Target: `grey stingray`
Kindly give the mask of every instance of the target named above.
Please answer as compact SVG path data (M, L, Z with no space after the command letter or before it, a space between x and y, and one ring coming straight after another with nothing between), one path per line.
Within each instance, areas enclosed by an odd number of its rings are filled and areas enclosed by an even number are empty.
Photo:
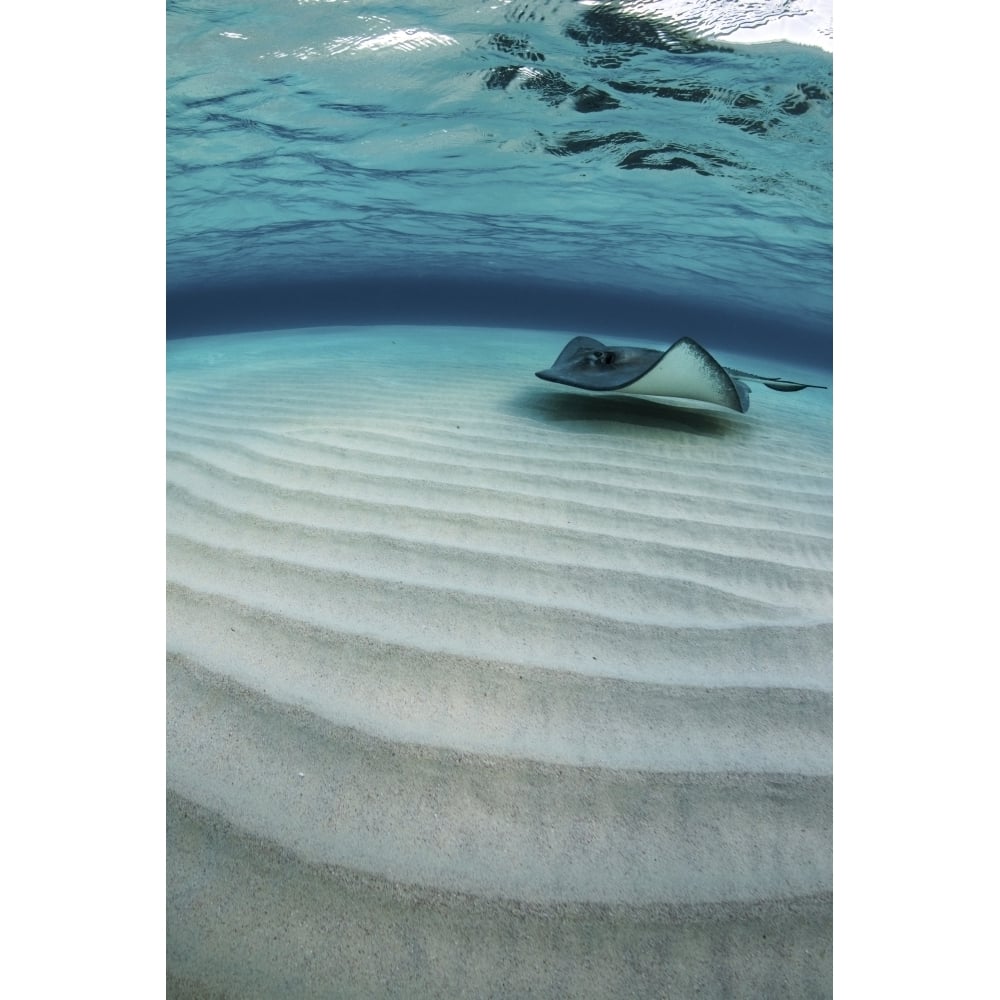
M610 391L652 396L664 396L697 400L716 404L744 413L748 410L750 390L744 380L756 381L776 391L791 392L809 388L826 388L775 377L765 377L721 366L711 354L690 337L682 337L665 351L627 346L607 346L590 337L577 336L568 343L551 367L535 374L541 379L587 390L605 392Z

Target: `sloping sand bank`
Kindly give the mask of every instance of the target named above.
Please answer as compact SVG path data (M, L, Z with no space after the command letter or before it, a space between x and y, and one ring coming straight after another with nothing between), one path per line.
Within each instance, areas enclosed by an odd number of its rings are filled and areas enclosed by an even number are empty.
M564 390L535 379L569 337L549 333L388 327L203 338L168 345L168 992L175 997L490 996L822 997L830 994L831 789L830 564L830 394L811 390L791 397L755 388L749 414ZM725 355L722 363L759 371L762 362ZM815 372L775 371L816 382Z

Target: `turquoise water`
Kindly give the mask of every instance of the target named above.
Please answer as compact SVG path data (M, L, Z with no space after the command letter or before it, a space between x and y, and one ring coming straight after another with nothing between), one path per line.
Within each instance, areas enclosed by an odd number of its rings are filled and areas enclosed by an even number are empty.
M372 322L537 328L628 334L668 344L686 333L711 347L824 367L831 354L832 55L819 44L743 43L791 32L810 12L794 0L741 4L721 2L591 4L558 0L400 4L298 0L234 3L175 0L168 3L168 335ZM827 44L822 30L809 40Z
M831 391L775 392L754 381L747 413L705 401L590 392L537 379L577 333L614 346L641 340L662 349L688 335L736 370L831 387L831 59L829 33L800 0L663 0L608 4L547 0L397 4L271 0L168 3L167 672L167 995L171 997L656 997L831 996Z

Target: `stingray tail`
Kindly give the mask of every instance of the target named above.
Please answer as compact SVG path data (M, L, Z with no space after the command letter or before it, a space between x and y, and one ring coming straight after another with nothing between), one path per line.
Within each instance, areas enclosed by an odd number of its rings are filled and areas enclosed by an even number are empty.
M735 379L747 379L758 382L775 391L788 392L796 392L807 388L828 389L828 386L823 386L797 382L779 377L767 377L745 372L737 369L726 367L725 371Z

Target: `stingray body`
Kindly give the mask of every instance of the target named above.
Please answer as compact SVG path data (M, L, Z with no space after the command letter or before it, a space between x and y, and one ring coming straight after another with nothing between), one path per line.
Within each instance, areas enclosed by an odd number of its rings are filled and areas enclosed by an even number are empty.
M758 382L777 391L789 392L809 388L825 388L774 377L767 377L722 367L708 351L691 338L681 338L665 351L635 347L607 346L592 338L579 336L569 342L550 368L535 373L541 379L582 389L601 392L621 392L639 395L684 398L711 403L744 413L748 410L750 390L745 380Z

